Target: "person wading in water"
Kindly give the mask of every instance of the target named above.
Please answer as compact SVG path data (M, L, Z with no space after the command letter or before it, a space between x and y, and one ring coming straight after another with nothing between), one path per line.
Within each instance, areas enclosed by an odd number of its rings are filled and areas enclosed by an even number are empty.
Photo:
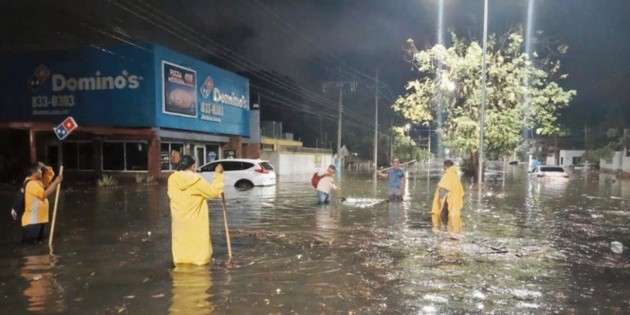
M461 227L460 212L463 206L463 202L464 190L459 177L457 168L451 160L445 160L443 166L444 174L437 186L433 201L432 210L432 220L434 230L439 230L440 224L447 226L448 231L453 232L457 232L461 231Z

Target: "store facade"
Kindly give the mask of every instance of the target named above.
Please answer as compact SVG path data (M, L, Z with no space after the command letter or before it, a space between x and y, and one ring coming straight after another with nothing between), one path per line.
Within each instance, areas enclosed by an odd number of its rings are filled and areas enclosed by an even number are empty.
M145 47L124 46L107 49L88 48L59 51L34 52L2 55L0 62L3 72L0 76L0 132L5 138L0 146L27 147L27 152L0 152L7 156L24 155L26 161L42 160L56 166L61 165L68 171L101 173L106 172L146 172L154 176L166 176L173 168L169 158L174 153L194 155L199 164L227 156L242 157L255 157L258 153L251 149L259 147L259 113L250 109L248 79L157 45ZM72 116L80 127L61 142L51 129L68 116Z

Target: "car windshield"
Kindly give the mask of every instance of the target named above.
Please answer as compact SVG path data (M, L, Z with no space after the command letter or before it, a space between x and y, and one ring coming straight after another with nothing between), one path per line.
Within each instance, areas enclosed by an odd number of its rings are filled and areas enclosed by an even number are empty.
M564 172L564 169L560 167L542 167L541 166L540 171L545 172Z

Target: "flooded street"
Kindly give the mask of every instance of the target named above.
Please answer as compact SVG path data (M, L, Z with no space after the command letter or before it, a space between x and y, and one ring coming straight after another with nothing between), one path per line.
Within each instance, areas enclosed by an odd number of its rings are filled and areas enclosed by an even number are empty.
M210 267L171 267L170 218L166 185L62 191L52 256L46 245L21 246L19 227L4 214L0 220L0 311L6 315L34 311L81 314L254 314L328 314L333 313L356 314L529 313L588 313L621 314L630 311L630 182L595 172L573 172L567 183L529 181L524 167L511 167L488 181L479 201L476 186L464 181L466 193L460 230L433 228L429 210L439 173L427 180L426 171L408 179L409 192L403 204L386 202L386 181L379 182L376 191L369 177L347 176L341 182L345 202L336 195L329 207L318 207L308 178L281 178L277 186L258 188L245 192L225 191L235 268L225 268L227 253L220 200L209 202L214 264ZM626 246L620 255L610 250L613 240ZM14 192L0 194L2 204L9 205Z

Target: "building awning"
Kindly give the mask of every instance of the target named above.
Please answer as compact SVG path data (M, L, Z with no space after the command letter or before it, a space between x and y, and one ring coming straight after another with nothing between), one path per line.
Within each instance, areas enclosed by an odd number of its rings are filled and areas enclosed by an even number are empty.
M218 135L206 133L193 132L189 131L167 129L157 128L158 137L163 141L166 140L180 140L184 139L189 140L203 142L214 142L225 143L229 142L229 137L227 136Z
M90 133L90 134L112 136L117 135L138 136L151 138L155 136L155 131L150 128L123 128L117 127L93 126L79 125L75 132ZM27 130L35 132L49 132L53 135L53 128L57 124L49 122L11 122L7 123L0 123L0 128L6 128L23 130Z

